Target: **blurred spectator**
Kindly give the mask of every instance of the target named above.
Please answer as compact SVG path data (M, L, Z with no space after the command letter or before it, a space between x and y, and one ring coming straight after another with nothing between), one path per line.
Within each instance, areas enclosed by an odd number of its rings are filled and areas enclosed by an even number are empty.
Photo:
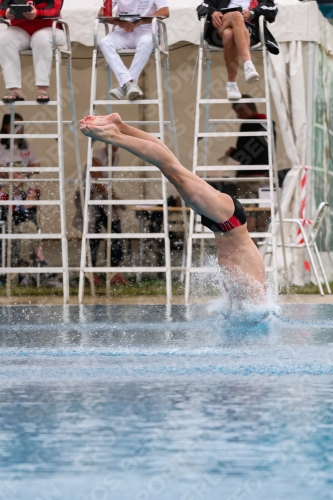
M5 205L0 205L0 219L1 221L5 221L6 220L7 208L9 207L3 206ZM0 200L8 200L8 194L4 189L2 185L0 185Z
M38 167L39 163L31 147L24 138L14 139L14 144L13 161L16 166L20 166L25 168L30 167ZM10 140L3 137L0 141L0 168L11 162L10 147ZM4 114L1 127L1 134L10 134L10 114ZM15 121L24 121L21 115L15 112ZM8 173L0 171L0 178L8 178ZM23 178L28 178L33 174L33 170L31 173L24 173ZM24 128L23 126L16 132L19 134L24 134Z
M90 234L94 233L101 234L103 226L107 231L107 210L105 205L91 205L88 210L89 215L88 230ZM123 243L121 239L111 239L111 266L118 267L123 258ZM108 198L108 189L103 183L91 183L91 200L103 200ZM111 233L122 233L121 227L120 210L126 208L120 205L113 205L112 210ZM108 166L108 148L107 147L95 151L92 162L92 166L97 167ZM77 209L77 213L72 224L79 229L83 228L82 210L79 190L75 195L75 202ZM90 246L92 262L92 266L96 267L99 245L102 239L90 239ZM90 176L94 179L102 179L107 177L108 172L93 171ZM123 276L118 272L111 279L111 283L127 283ZM119 157L117 153L118 148L112 147L112 165L115 166L119 163ZM94 273L94 278L95 284L101 284L99 277ZM112 188L112 199L119 199Z
M261 136L254 136L250 137L239 137L235 147L230 147L224 154L232 158L241 165L250 167L247 171L242 170L237 173L237 177L266 177L270 174L268 170L263 171L251 169L251 165L269 165L268 150L268 146L267 137ZM267 118L265 114L258 114L255 103L234 103L232 107L236 114L238 119L247 120L264 120ZM242 198L257 198L259 188L262 184L259 182L240 182L237 186L237 197ZM268 130L264 123L241 123L240 132L255 132ZM274 135L274 140L276 141L275 125L273 121ZM243 95L242 98L251 98L251 95Z
M153 45L151 29L151 19L143 19L141 18L146 16L163 17L169 17L168 0L142 0L138 2L131 0L113 0L112 5L113 10L118 5L118 16L125 15L134 15L126 20L114 19L107 22L116 26L114 30L100 40L99 46L109 66L114 73L118 81L119 87L110 90L110 93L113 98L120 99L126 98L132 100L143 96L143 93L137 84L140 75L145 66L148 61L153 49ZM131 65L129 69L127 69L117 51L123 49L137 49ZM98 16L104 16L104 1L102 6L99 11ZM134 19L139 15L141 19Z
M40 199L41 191L37 188L29 187L25 192L21 172L16 172L13 177L19 181L13 183L13 199L17 200L18 204L13 207L13 232L17 234L38 234L38 207L33 202ZM47 267L48 265L45 259L41 242L35 239L31 240L25 239L20 240L16 240L18 257L18 267L29 267L31 262L43 267ZM56 275L44 274L45 284L49 284L55 286L61 286L60 282L52 279ZM23 273L19 273L19 283L23 286L29 285L29 276ZM32 205L27 205L19 204L20 200L32 200Z
M31 147L25 139L20 138L14 140L13 156L12 158L14 166L28 168L38 167L40 165ZM0 141L0 179L7 179L9 176L8 172L1 171L1 167L4 167L10 163L11 158L10 143L10 139L2 138ZM3 117L0 134L6 134L10 133L10 125L11 115L6 113ZM1 199L8 199L8 184L4 183L2 186L0 183ZM6 220L7 210L4 210L2 206L0 209L1 213L1 220ZM15 112L15 121L24 121L21 115ZM30 178L33 173L33 169L30 173L22 173L22 178ZM15 133L24 133L24 128L23 126Z
M25 139L19 138L14 140L13 160L14 166L27 168L31 168L31 172L14 172L13 178L18 180L13 183L13 199L18 201L23 200L38 200L40 197L40 189L31 187L27 188L24 184L24 179L29 179L33 173L33 167L38 167L39 163L31 147ZM13 232L19 234L36 234L38 230L37 216L38 212L37 206L31 205L21 205L18 203L13 209ZM14 244L18 258L18 266L23 267L28 267L32 261L42 266L47 266L43 252L42 244L35 240L15 240ZM3 137L0 142L0 167L4 167L9 164L11 159L10 140ZM10 114L5 114L3 118L1 129L1 134L5 134L10 133ZM1 199L8 199L8 186L4 181L4 186L0 186L0 193ZM21 285L29 285L29 276L24 274L19 274L19 281ZM58 286L59 282L50 280L54 275L45 274L43 277L47 284L52 284ZM2 220L7 220L8 212L8 207L2 207ZM2 172L0 168L0 178L5 179L9 177L8 173ZM15 121L23 121L21 114L15 113ZM23 125L16 133L20 134L24 133Z
M2 99L5 103L24 100L22 93L21 76L20 51L32 49L36 83L38 91L36 100L40 103L45 103L49 101L48 90L52 65L53 50L52 49L52 19L46 18L60 17L60 12L62 4L62 0L56 0L49 2L46 0L37 0L33 3L31 2L31 11L23 13L24 18L16 18L14 9L15 4L25 3L17 0L2 0L0 7L0 16L11 21L11 26L0 33L0 62L5 80L6 88L10 90ZM56 37L59 45L64 45L66 38L61 26L56 29Z
M0 205L0 221L2 222L1 227L1 234L2 232L3 226L3 222L7 220L7 215L8 207L4 205ZM3 190L3 186L0 185L0 199L1 201L8 200L8 194ZM0 243L0 248L1 256L3 255L2 253L3 245L6 245L6 241L1 238ZM3 263L2 259L1 260Z
M32 148L25 139L14 139L14 149L12 159L14 167L19 167L28 168L39 167L39 163ZM11 159L10 144L10 139L2 138L0 142L0 179L8 179L9 175L8 172L1 171L1 167L4 167L10 164ZM10 114L5 114L2 119L2 123L0 133L3 134L10 134ZM1 193L8 197L8 183L3 185L0 184ZM31 172L21 172L22 176L22 179L29 179L34 172L31 169ZM21 115L15 112L15 122L24 121ZM24 134L24 127L23 126L15 132L19 134ZM7 214L7 210L2 210L2 220L4 220Z
M244 76L247 83L251 84L259 80L259 76L251 59L250 46L257 44L260 40L259 31L259 17L263 16L268 23L274 22L278 10L273 0L203 0L202 4L197 8L199 18L207 16L204 33L204 38L209 44L224 48L224 57L228 76L228 80L226 86L227 98L230 100L238 100L242 97L237 84L237 79L239 60L240 58L244 64ZM268 51L274 54L279 54L279 49L273 36L265 25L264 30L264 35L266 46ZM223 14L223 9L230 9L231 7L234 11L224 12ZM241 8L241 12L235 10Z

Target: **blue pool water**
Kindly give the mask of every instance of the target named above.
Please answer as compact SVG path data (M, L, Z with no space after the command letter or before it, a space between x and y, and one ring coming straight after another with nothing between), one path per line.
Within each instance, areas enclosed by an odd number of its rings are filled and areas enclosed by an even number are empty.
M0 500L154 500L333 500L333 305L284 306L260 320L254 313L227 319L213 307L179 306L1 307L0 315Z

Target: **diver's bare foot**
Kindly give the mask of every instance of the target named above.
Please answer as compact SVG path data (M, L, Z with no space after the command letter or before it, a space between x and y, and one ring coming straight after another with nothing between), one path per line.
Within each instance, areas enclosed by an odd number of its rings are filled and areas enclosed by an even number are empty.
M109 124L105 126L95 126L89 125L85 123L83 124L81 123L80 131L85 135L92 138L92 139L111 144L116 144L116 138L121 134L117 127L113 124Z
M121 118L119 114L117 113L112 113L112 114L104 116L88 116L83 119L87 125L94 126L105 126L110 124L114 124L115 125L120 129L120 128L123 123Z

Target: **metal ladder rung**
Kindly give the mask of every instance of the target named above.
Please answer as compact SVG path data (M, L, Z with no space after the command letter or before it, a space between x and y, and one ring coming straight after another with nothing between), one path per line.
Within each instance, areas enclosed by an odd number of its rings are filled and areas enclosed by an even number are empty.
M213 171L246 171L250 169L252 170L265 171L270 169L269 165L250 165L246 166L238 165L240 166L230 165L224 165L218 166L214 165L216 166L197 166L194 171L208 171L206 170Z
M22 234L16 233L10 234L6 233L4 234L0 233L0 239L11 240L17 239L21 240L40 239L61 239L63 235L56 233L47 233L41 234L43 233Z
M16 172L24 172L28 173L45 172L59 172L61 168L57 167L1 167L1 172L7 172L5 173Z
M143 239L158 239L166 237L165 233L90 233L85 235L87 239Z
M220 177L216 178L208 177L202 177L202 179L208 182L216 181L219 182L265 182L269 182L269 177L261 176L263 177Z
M236 101L231 101L227 99L201 99L199 100L199 104L229 104L229 105L241 103L266 103L268 99L264 98L243 98Z
M197 135L197 139L204 138L210 138L229 137L257 137L261 136L265 137L269 136L267 131L258 131L256 132L206 132L198 133Z
M269 198L261 198L263 199L257 198L252 198L254 199L248 198L250 199L239 199L240 203L244 204L242 205L251 204L249 205L255 204L264 203L268 203L270 204L272 200ZM271 208L269 207L271 206L267 207L265 208ZM261 207L264 208L266 207Z
M60 207L61 202L58 200L6 200L0 200L0 206L3 205L9 206L26 205L40 206L44 205L59 205Z
M162 182L162 178L152 178L154 177L148 178L150 177L144 178L139 178L123 177L121 178L117 177L113 177L111 178L104 178L92 179L92 183L97 181L103 183L110 182L114 183L125 182L140 182L144 183L155 182Z
M188 235L188 238L191 239L214 239L215 237L213 232L211 230L210 232L194 233Z
M220 53L220 54L224 52L224 50L223 48L211 45L206 42L205 41L204 52L213 53ZM257 52L262 51L262 46L260 42L258 42L258 43L250 47L250 51L253 52Z
M157 167L149 166L137 166L133 167L129 166L123 166L115 167L109 166L105 166L103 167L90 167L89 171L92 172L96 171L97 172L148 172L152 172L152 171L161 173L159 169Z
M42 107L49 106L57 106L59 102L55 101L50 101L46 103L38 103L35 101L16 101L13 103L5 103L2 101L0 101L0 106L38 106L42 108Z
M52 273L62 273L64 272L64 268L60 267L0 267L0 272L4 274L27 273L35 273L39 274Z
M193 267L193 266L189 268L189 271L192 273L196 273L194 272L200 273L215 274L220 271L219 270L218 267Z
M158 99L150 99L144 100L140 99L142 100L135 100L131 101L127 100L96 100L92 101L93 106L94 105L113 105L111 106L118 105L150 105L152 104L157 105L160 103Z
M18 126L23 125L29 125L33 124L44 125L58 124L57 120L40 120L42 121L35 120L32 120L28 121L24 121L14 122L14 124ZM69 124L73 124L73 122L69 120L64 121L63 119L62 124L68 125Z
M213 124L228 123L255 123L259 124L263 123L267 123L267 118L265 119L209 119L209 121L208 122Z
M59 179L35 178L26 178L22 180L25 184L32 183L51 182L59 182ZM17 184L18 180L16 179L1 179L1 184L4 184L16 182Z
M269 232L252 232L254 233L249 233L250 237L255 239L258 238L272 238L273 236L273 234Z
M149 120L145 121L141 120L130 120L128 121L124 121L125 124L134 125L146 125L144 126L151 125L158 125L161 123L157 120ZM164 120L164 124L171 124L171 121Z
M57 139L59 138L59 134L0 134L0 140L1 138L12 139L10 138L17 139Z
M190 273L204 273L215 274L220 271L219 270L217 267L190 267L189 269ZM266 267L265 270L266 272L270 272L274 271L274 268L270 267Z
M129 56L135 55L135 49L121 49L117 50L118 55Z
M84 267L84 269L83 269L85 273L101 273L106 272L104 273L114 272L129 273L152 272L156 273L161 272L167 272L166 268L165 266L157 267L142 267L135 266L131 267Z
M101 200L92 200L88 201L88 205L137 205L141 205L144 207L148 207L157 205L161 205L164 204L163 199L157 200L159 199L153 200L110 200L105 199ZM31 200L30 203L31 205ZM4 204L6 203L5 201Z
M209 231L211 232L193 233L191 234L193 235L189 235L189 238L196 239L213 239L214 237L214 231ZM253 238L260 238L273 237L272 233L268 232L259 232L255 233L249 233L250 237Z

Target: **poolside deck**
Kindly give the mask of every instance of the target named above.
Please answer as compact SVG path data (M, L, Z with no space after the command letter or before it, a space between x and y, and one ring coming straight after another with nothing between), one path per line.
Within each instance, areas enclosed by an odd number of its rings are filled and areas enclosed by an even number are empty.
M167 303L164 295L151 295L147 296L141 295L135 296L134 295L116 297L112 296L108 298L104 296L92 297L85 297L84 302L85 305L141 305L158 305ZM0 297L0 305L63 305L63 301L62 296L51 296L25 296L19 297L15 296L10 298ZM292 294L290 295L279 295L278 299L278 303L283 304L333 304L333 295L326 295L323 297L317 294ZM217 298L215 297L207 297L194 298L189 302L192 304L201 303L206 303ZM172 300L172 304L184 305L184 300L183 296L174 296ZM70 297L69 305L78 305L78 300L75 295Z

